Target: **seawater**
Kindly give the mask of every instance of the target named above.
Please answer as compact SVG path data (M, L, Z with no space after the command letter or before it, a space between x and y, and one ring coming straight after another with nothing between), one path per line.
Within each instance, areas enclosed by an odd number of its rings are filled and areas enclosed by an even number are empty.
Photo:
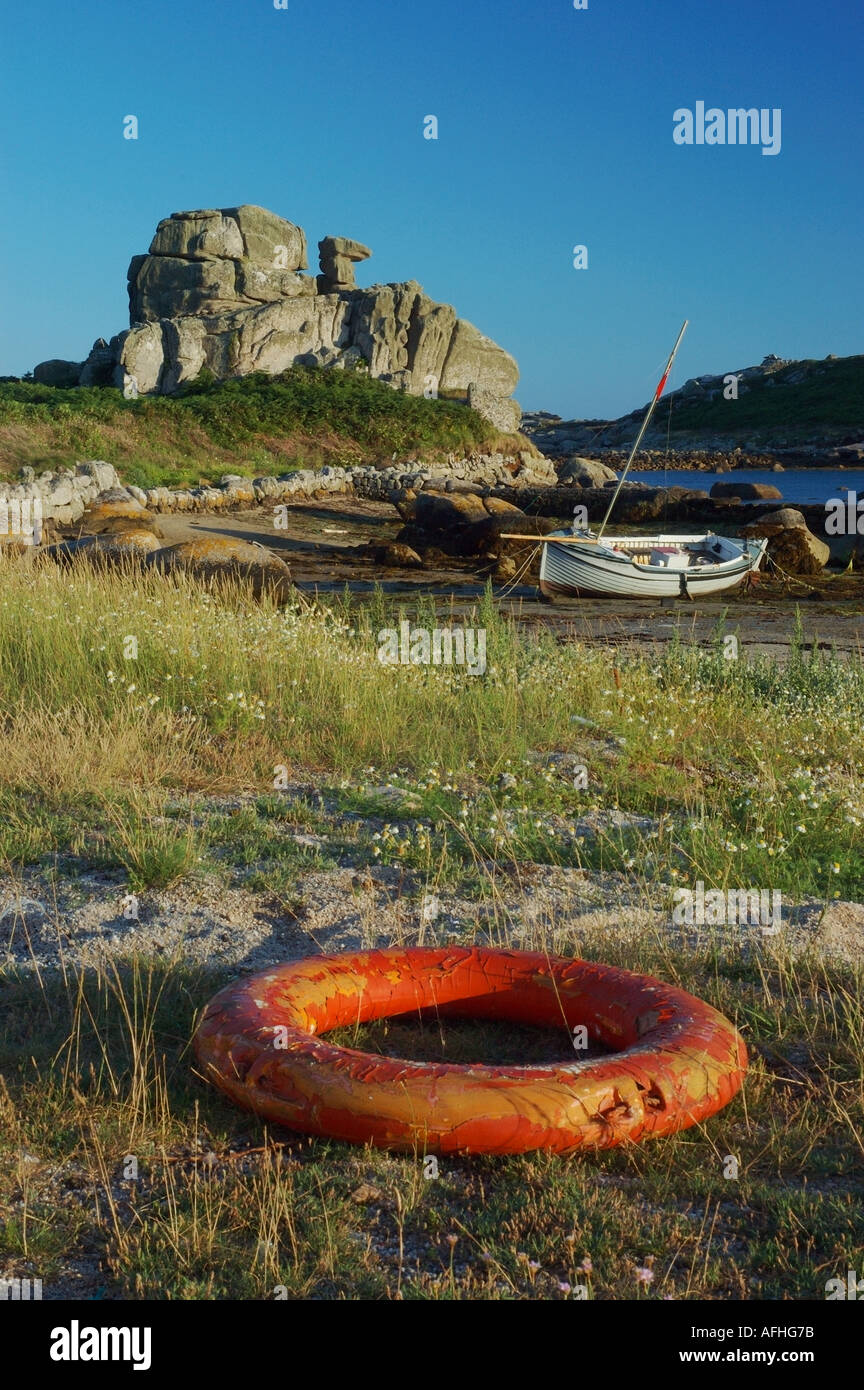
M718 473L689 470L630 471L627 480L655 487L680 487L709 491L716 482L728 483L743 482L763 483L776 487L786 502L821 505L831 497L846 497L847 491L855 491L860 501L864 499L864 469L790 469L778 474L769 469L736 469L730 472Z

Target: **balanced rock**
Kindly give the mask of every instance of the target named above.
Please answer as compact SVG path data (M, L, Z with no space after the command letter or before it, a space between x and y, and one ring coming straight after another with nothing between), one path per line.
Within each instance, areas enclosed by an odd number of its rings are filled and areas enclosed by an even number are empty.
M304 232L295 225L259 207L246 205L235 208L174 213L159 223L147 256L135 256L129 266L128 280L131 325L198 314L216 314L314 291L314 281L296 273L308 265Z
M167 573L184 571L205 582L228 583L240 583L250 586L257 598L266 593L280 602L287 601L291 593L291 577L288 565L264 546L231 538L214 536L179 543L159 550L153 557L152 564Z
M318 242L321 274L319 278L319 289L324 293L355 287L354 264L370 258L372 254L371 250L358 242L347 238L337 237L326 237Z

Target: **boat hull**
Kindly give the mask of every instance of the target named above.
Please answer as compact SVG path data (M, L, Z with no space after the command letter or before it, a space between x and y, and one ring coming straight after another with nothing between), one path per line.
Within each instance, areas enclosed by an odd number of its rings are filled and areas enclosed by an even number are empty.
M758 568L765 551L765 543L741 543L738 554L720 563L681 569L670 569L648 564L640 564L626 556L614 556L602 547L585 544L557 544L551 539L544 542L539 581L541 593L551 599L574 597L681 598L694 599L726 591L741 583L747 575Z

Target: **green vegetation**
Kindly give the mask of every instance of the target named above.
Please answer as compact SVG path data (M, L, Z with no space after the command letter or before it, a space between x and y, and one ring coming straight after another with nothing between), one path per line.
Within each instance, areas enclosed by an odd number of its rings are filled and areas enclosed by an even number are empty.
M796 644L785 667L763 660L724 660L721 628L713 651L674 645L660 658L618 655L556 642L552 634L523 635L499 615L490 595L466 621L487 631L487 673L472 678L459 667L386 666L378 662L376 632L400 618L381 596L365 608L249 605L240 592L215 595L182 578L173 583L154 573L125 576L78 569L60 576L50 564L26 572L4 564L4 601L0 609L0 845L9 862L32 862L60 849L86 853L87 837L142 882L168 882L192 863L219 828L178 829L151 823L164 798L241 789L259 800L231 833L252 841L246 863L273 858L254 842L275 834L271 802L275 767L314 778L344 812L355 812L351 839L363 842L363 815L395 823L361 850L367 861L402 862L455 882L486 857L639 873L662 883L700 879L721 888L766 880L789 895L855 896L864 878L864 790L861 779L864 664ZM545 765L546 754L570 754L589 769L583 790ZM389 783L415 805L397 813L363 789ZM616 821L600 834L585 835L577 823L588 813ZM415 618L429 627L441 622L429 600ZM139 639L136 660L123 658L127 636Z
M490 446L497 437L491 425L459 402L411 396L359 372L296 367L276 376L259 373L217 384L207 372L174 396L125 400L120 390L104 387L61 389L25 382L0 382L0 471L12 474L25 464L40 469L68 466L79 460L97 458L116 464L127 484L180 486L215 481L225 472L270 473L323 464L379 463L421 455L425 458Z
M792 443L813 432L841 435L864 430L864 354L831 361L808 360L790 363L766 376L756 377L740 385L738 398L734 403L724 400L721 391L713 401L690 401L677 394L671 400L671 434L698 432L737 435L765 443L782 436ZM658 420L666 424L666 410L658 412Z

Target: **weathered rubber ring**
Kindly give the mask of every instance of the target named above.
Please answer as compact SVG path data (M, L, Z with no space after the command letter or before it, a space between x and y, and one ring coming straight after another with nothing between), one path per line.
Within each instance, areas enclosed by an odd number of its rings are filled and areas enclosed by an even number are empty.
M392 1149L444 1153L515 1153L542 1148L558 1152L607 1147L674 1132L701 1122L726 1105L740 1088L747 1065L746 1046L734 1026L715 1009L678 988L615 967L542 954L480 948L378 950L302 959L238 981L219 992L207 1006L195 1035L195 1049L205 1076L236 1102L273 1122L303 1132ZM317 1035L338 1027L429 1008L439 1013L561 1028L571 1040L577 1024L617 1055L550 1065L498 1066L402 1061L329 1044Z

